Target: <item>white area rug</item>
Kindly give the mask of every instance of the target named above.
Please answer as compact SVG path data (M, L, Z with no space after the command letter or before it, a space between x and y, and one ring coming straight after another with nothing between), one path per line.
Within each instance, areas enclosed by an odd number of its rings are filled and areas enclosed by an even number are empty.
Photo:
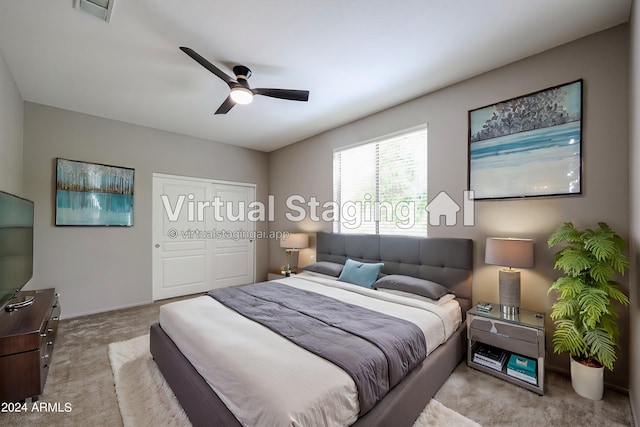
M116 392L124 427L163 426L187 427L191 425L189 421L170 388L159 371L149 352L149 334L126 341L118 342L109 344L108 349L109 359L113 370ZM413 427L481 427L476 423L432 399L416 421Z

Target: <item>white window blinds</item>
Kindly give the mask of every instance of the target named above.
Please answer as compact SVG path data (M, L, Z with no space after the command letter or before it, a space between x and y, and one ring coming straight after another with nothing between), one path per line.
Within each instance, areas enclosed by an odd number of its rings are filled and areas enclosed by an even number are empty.
M340 210L334 222L334 231L344 233L427 235L427 214L424 208L427 203L427 127L423 127L356 146L334 151L333 167L334 199Z

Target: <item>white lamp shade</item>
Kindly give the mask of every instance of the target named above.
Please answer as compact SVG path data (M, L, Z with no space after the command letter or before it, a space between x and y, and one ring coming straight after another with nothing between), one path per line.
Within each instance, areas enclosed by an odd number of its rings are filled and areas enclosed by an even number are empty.
M485 263L507 267L524 268L530 268L534 267L534 247L532 239L498 238L486 238L486 245Z
M287 249L303 249L308 247L309 242L309 238L308 234L302 233L292 233L283 235L280 241L280 247Z

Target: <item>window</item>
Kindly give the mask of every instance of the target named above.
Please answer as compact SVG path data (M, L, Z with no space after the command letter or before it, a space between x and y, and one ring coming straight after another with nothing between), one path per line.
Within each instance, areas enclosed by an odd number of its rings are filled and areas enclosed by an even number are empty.
M340 208L334 224L334 231L344 233L427 235L427 213L425 209L427 201L427 130L424 126L418 129L414 129L354 146L334 151L333 168L334 200Z

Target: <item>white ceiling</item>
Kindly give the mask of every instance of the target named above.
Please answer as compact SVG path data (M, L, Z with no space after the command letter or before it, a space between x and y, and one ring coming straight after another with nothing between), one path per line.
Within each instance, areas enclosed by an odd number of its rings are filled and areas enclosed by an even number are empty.
M268 152L508 63L627 21L632 0L195 0L116 0L110 24L73 8L73 0L0 0L0 49L24 100ZM213 114L229 93L227 85L178 49L187 45L232 76L231 66L243 63L253 70L250 86L310 90L310 100L306 103L257 96L251 105L234 107L226 116Z

